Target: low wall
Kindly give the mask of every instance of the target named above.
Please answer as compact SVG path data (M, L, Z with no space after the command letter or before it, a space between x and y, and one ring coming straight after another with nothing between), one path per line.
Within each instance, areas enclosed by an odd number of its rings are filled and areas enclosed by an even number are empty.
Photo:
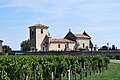
M56 51L52 52L54 51L44 52L28 52L16 51L12 51L11 55L12 54L17 55L74 55L87 56L94 56L99 55L103 56L114 55L120 55L120 50L101 50L99 51Z

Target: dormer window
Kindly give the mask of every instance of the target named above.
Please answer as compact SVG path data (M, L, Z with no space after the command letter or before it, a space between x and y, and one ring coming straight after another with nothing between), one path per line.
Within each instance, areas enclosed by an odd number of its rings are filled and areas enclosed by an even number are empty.
M41 34L43 34L43 29L41 29Z

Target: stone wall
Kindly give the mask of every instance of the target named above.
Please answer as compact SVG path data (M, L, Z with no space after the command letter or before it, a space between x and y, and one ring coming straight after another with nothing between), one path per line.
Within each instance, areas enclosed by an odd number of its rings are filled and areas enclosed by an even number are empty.
M99 55L103 56L114 55L120 55L120 50L108 50L110 51L104 50L100 50L102 51L55 51L41 52L28 52L16 51L12 51L11 55L12 54L16 54L29 55L72 55L75 56L73 55L84 56L95 56Z

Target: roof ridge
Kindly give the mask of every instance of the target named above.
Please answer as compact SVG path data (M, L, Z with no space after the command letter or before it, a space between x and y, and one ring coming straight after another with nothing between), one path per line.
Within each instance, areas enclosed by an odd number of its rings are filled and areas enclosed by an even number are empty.
M30 28L34 28L38 27L49 28L49 27L43 24L37 23L39 24L36 24L32 26L28 27Z
M91 37L88 36L84 34L74 34L75 37L86 38L90 39Z
M72 40L61 38L50 38L50 40L49 38L50 42L74 42Z

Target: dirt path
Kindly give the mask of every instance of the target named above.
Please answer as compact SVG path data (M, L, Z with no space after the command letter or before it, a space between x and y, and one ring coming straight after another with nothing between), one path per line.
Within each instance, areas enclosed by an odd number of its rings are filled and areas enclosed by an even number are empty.
M119 63L120 63L120 60L110 60L110 62Z

